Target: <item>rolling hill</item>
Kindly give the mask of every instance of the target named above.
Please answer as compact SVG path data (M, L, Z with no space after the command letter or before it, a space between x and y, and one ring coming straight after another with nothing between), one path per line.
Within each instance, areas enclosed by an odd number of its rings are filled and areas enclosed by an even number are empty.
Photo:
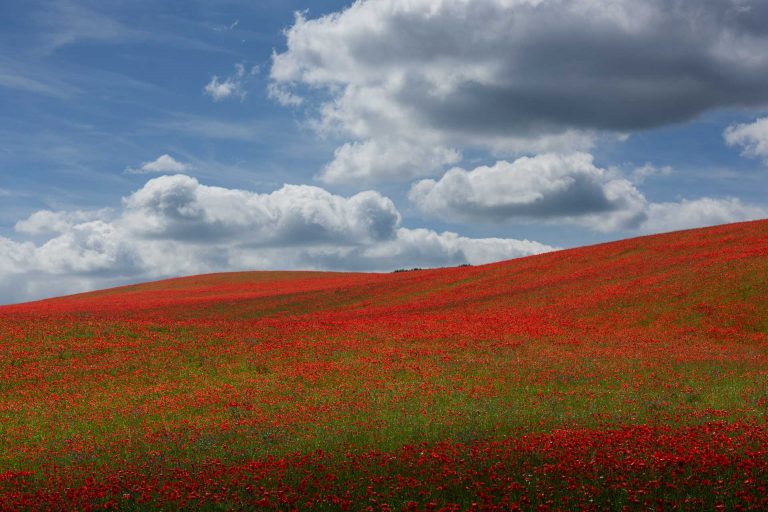
M636 509L766 509L768 498L768 221L756 221L631 239L480 266L378 274L309 272L249 272L202 275L112 289L0 308L0 509L253 509L387 510Z

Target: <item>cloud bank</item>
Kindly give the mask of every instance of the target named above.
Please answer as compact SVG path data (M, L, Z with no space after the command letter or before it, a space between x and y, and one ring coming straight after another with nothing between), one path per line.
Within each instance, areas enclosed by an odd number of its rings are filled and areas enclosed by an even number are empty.
M432 216L467 222L494 222L515 221L581 225L597 231L639 230L645 232L658 232L766 217L768 211L761 207L744 204L733 198L704 198L673 203L650 203L634 184L651 176L667 173L672 170L643 166L632 173L635 183L623 177L618 171L595 166L591 154L578 153L570 155L546 154L530 157L522 157L512 162L499 161L492 166L481 166L469 171L457 167L449 170L440 180L428 179L413 183L408 198L423 212Z
M286 50L274 54L271 70L272 89L313 101L315 126L321 133L333 133L346 140L320 177L329 182L341 182L350 178L383 181L433 175L440 166L454 164L456 152L473 146L500 154L587 150L598 136L623 134L689 120L707 111L727 107L768 104L768 25L768 3L756 0L610 0L381 0L356 2L345 10L312 20L299 13L286 35Z
M141 188L123 199L121 209L93 211L39 211L16 224L19 241L0 236L0 304L168 276L230 270L271 269L330 269L388 271L402 267L477 264L550 251L553 247L532 241L494 238L472 239L449 232L440 233L426 229L411 229L401 226L401 215L391 200L374 191L365 191L346 198L317 187L288 185L267 194L204 185L187 175L169 175L151 179Z
M683 200L679 202L653 203L647 206L647 218L641 227L644 232L655 233L679 230L703 226L723 224L732 222L768 218L768 209L754 205L746 204L737 198L727 198L719 199L706 197L694 200Z
M637 227L644 219L645 198L630 182L594 165L590 154L578 153L570 156L547 154L530 158L523 157L512 162L500 161L492 166L482 166L468 172L460 168L452 168L439 180L423 180L412 185L409 197L422 211L430 214L468 220L490 220L501 221L515 218L601 226L606 231Z

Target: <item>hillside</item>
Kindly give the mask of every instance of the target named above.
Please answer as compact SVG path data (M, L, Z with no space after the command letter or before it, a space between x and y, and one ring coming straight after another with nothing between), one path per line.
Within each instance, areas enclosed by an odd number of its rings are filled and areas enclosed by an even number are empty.
M548 508L641 508L665 503L691 509L767 507L768 460L768 221L757 221L632 239L481 266L380 274L304 272L250 272L206 275L142 284L0 308L0 510L80 508L289 508L400 510Z

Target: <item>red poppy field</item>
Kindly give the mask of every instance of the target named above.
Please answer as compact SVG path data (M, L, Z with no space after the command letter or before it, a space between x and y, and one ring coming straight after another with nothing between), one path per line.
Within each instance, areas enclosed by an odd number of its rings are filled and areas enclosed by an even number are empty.
M302 272L258 272L219 274L176 279L0 308L0 510L116 509L447 510L647 510L651 509L766 510L768 499L768 220L625 240L482 266L377 274Z

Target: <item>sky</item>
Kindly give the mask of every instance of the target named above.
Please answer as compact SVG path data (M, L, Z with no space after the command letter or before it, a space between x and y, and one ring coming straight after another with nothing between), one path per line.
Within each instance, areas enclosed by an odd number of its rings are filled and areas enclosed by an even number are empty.
M180 275L237 270L300 269L371 271L477 264L653 233L768 217L768 2L757 0L374 0L363 1L231 0L4 0L0 5L0 305Z

